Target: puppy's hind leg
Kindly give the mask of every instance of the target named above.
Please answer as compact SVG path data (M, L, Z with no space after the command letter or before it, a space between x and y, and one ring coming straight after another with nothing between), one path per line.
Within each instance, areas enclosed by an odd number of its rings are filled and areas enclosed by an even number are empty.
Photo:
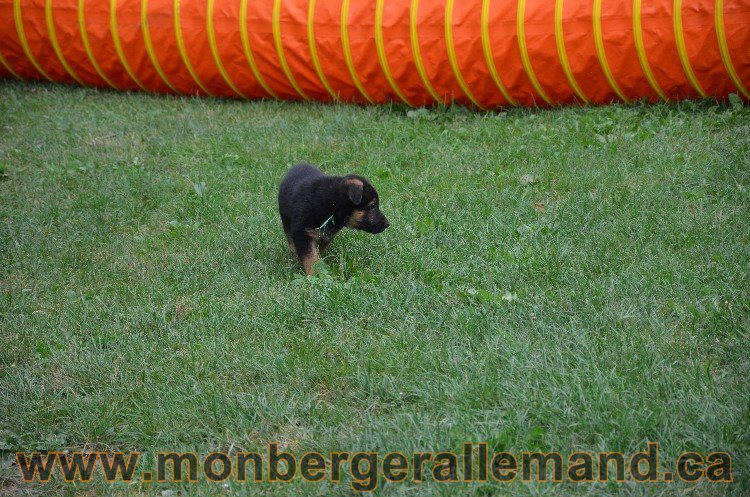
M293 240L293 238L290 232L285 230L285 233L288 244L288 248L290 252L295 253L296 253L295 246Z
M319 255L317 245L306 232L293 234L293 242L295 251L305 271L308 276L314 274L314 265L319 259Z

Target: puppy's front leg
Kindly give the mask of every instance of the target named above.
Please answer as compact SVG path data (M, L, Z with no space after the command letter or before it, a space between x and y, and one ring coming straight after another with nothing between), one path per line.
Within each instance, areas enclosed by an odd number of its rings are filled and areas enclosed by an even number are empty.
M319 260L319 255L316 242L305 232L296 233L293 237L295 251L307 275L309 276L314 274L314 264Z

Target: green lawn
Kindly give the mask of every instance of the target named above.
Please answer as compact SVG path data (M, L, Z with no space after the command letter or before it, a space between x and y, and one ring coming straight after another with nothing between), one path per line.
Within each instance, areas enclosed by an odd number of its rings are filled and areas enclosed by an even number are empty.
M0 494L37 489L19 483L13 452L60 449L168 451L257 450L274 440L299 456L307 451L459 451L463 441L487 441L492 451L643 451L648 441L660 442L659 463L665 470L682 451L732 453L734 484L523 484L388 484L380 480L379 495L681 495L742 495L750 482L750 109L739 105L693 104L473 113L460 109L408 112L404 108L206 100L126 94L1 81L0 92ZM276 189L287 167L302 161L313 162L331 174L360 173L373 181L392 227L379 236L351 231L339 235L325 256L329 271L308 279L287 250L276 206ZM350 484L303 483L299 477L292 484L230 484L229 490L276 495L350 495ZM42 490L221 493L222 485L93 484L61 485L58 481Z

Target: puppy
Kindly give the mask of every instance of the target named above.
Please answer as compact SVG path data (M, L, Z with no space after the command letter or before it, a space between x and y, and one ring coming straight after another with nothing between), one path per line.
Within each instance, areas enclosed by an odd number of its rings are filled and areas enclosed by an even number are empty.
M279 211L289 247L298 257L307 275L312 275L315 262L319 259L319 251L324 249L339 231L345 227L361 230L375 234L382 232L389 226L389 221L380 210L378 194L372 185L363 177L357 175L337 176L326 176L314 166L307 164L299 164L289 170L281 183L279 193Z

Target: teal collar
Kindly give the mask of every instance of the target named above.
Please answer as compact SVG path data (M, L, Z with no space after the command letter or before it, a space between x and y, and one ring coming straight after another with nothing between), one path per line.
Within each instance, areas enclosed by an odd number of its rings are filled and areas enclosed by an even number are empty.
M325 220L322 225L318 228L317 229L321 231L325 231L328 227L328 226L333 224L334 222L334 216L333 214Z

